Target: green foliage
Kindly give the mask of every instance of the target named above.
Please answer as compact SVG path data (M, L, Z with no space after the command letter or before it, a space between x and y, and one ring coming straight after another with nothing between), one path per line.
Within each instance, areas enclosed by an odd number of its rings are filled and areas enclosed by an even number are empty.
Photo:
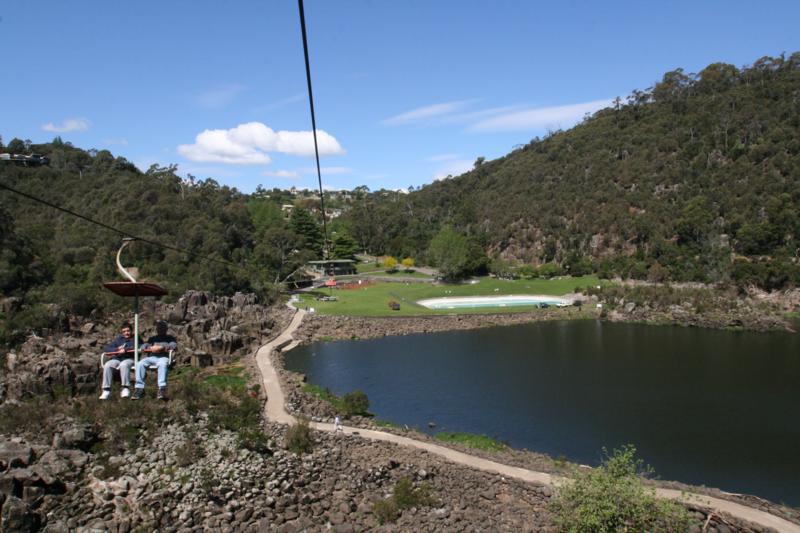
M447 227L496 255L514 259L520 264L555 264L574 276L594 271L603 277L746 284L769 288L795 287L800 241L800 170L800 109L796 93L800 80L800 52L789 55L762 58L745 68L716 63L693 75L679 70L668 72L652 89L636 91L569 130L538 138L495 161L484 161L466 174L427 185L401 198L382 190L358 198L344 218L364 235L364 244L375 253L400 253L422 257L433 263L442 262L443 249L432 248L434 237ZM463 275L463 241L453 251L455 268L446 267L448 276ZM758 264L757 271L735 263L739 254Z
M332 257L335 259L346 259L355 260L355 255L358 250L358 246L355 240L345 231L339 229L333 237L332 242Z
M296 423L288 428L285 438L286 448L296 454L301 454L310 453L313 449L314 444L309 425L309 421L305 418L298 418Z
M298 207L293 210L290 221L290 229L296 234L303 238L304 247L312 251L317 259L322 257L324 242L324 237L318 224L314 219L309 211L303 208Z
M244 367L240 366L232 366L224 368L218 370L217 373L207 377L204 381L210 385L221 389L234 390L240 392L244 392L246 385L246 379L244 375Z
M363 416L369 415L369 401L367 395L362 391L358 390L353 392L347 393L342 397L342 401L341 403L344 416L365 415Z
M435 439L445 442L458 443L472 448L481 449L487 451L504 451L509 448L502 443L485 435L479 435L467 433L449 432L440 432L435 435Z
M50 157L50 166L32 167L2 165L2 183L133 234L188 250L187 254L138 241L124 250L123 264L138 267L142 279L166 285L173 299L188 289L208 290L222 295L244 290L257 292L268 302L277 297L273 286L306 260L320 255L322 238L315 221L308 212L300 208L291 223L285 220L279 206L288 199L280 192L259 190L249 196L210 179L180 178L175 165L165 167L153 166L144 173L122 157L116 157L107 150L85 151L55 138L52 143L28 146L22 141L11 142L19 149L34 151ZM4 296L20 297L20 312L40 304L57 304L67 313L88 316L93 310L103 314L120 304L102 288L102 282L119 279L113 260L120 243L118 234L3 190L0 211L0 290ZM0 325L6 343L29 325L19 320L19 326ZM202 257L224 260L231 264L214 262Z
M409 478L401 478L394 487L392 497L387 499L378 500L374 502L372 510L374 515L380 524L390 523L395 521L399 517L403 510L408 509L430 506L436 504L436 499L433 494L433 490L429 485L425 483L415 486Z
M392 523L398 519L401 513L392 497L375 501L372 507L372 512L379 524L384 525L382 524Z
M454 280L462 277L466 275L470 259L470 252L469 243L466 237L458 233L450 227L444 227L431 241L428 252L428 256L432 264L437 267L445 279Z
M689 524L689 516L687 510L676 502L656 498L654 490L644 486L640 473L649 473L649 469L644 469L642 461L635 458L635 448L629 445L615 451L610 455L604 450L606 457L598 468L587 471L576 469L571 482L559 486L550 506L556 524L561 530L573 532L660 531L687 531Z
M341 397L336 396L328 389L313 384L305 383L302 388L303 391L331 404L338 412L347 417L356 415L369 416L369 401L367 396L364 392L359 390L348 393Z

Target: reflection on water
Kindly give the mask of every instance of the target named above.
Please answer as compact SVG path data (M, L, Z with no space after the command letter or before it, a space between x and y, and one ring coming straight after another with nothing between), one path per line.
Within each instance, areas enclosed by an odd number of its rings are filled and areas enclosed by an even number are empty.
M766 334L579 321L542 323L508 327L319 344L297 348L287 356L287 368L308 374L309 381L341 394L358 389L366 391L375 416L428 431L427 423L436 422L436 429L487 434L519 448L527 448L589 464L597 464L601 450L632 442L662 478L715 486L731 491L746 492L795 505L800 504L800 424L800 342L797 335L780 333Z

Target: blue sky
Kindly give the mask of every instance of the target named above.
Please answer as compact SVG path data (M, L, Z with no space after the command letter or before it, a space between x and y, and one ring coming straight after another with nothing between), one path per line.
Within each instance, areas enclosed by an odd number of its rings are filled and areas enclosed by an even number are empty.
M305 5L318 128L321 136L323 181L326 188L407 188L466 171L478 156L494 159L550 130L568 127L609 100L652 85L667 71L680 67L692 73L717 60L742 66L763 56L800 51L800 1L725 1L609 2L307 0ZM179 173L217 180L249 193L257 187L317 187L297 4L294 0L128 2L3 0L0 4L0 41L6 67L1 88L0 134L7 143L13 136L43 143L58 135L80 147L112 150L146 170L150 164L178 163Z

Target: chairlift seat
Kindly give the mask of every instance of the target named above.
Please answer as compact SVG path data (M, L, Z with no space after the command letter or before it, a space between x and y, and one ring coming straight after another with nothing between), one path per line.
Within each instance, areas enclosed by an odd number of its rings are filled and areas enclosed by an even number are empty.
M173 358L175 350L169 350L168 355L169 362L168 365L169 368L172 368L173 364ZM100 366L101 370L104 368L106 360L106 354L105 352L101 354ZM131 367L131 371L135 373L135 365ZM147 370L156 369L156 367L152 366Z

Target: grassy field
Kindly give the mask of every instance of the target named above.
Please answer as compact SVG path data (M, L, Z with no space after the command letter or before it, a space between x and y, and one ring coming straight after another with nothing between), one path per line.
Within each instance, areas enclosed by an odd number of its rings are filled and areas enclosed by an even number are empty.
M439 297L518 295L548 295L557 296L572 292L577 287L605 284L593 275L574 278L566 277L550 279L516 280L510 281L486 277L480 278L476 284L445 284L380 282L353 289L323 289L301 295L301 307L313 307L317 313L329 315L368 316L407 316L464 313L469 314L531 311L532 307L512 307L496 308L432 310L417 304L416 300ZM317 301L316 297L334 295L338 301L330 302ZM400 309L396 311L387 307L390 301L400 302Z

